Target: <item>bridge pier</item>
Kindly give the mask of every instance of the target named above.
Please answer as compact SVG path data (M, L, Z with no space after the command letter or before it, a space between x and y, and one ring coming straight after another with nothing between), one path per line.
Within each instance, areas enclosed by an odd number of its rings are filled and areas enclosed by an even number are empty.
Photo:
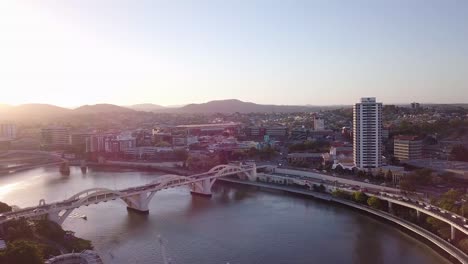
M153 194L150 194L150 199L147 194L148 193L141 193L139 194L135 194L135 195L124 198L124 200L127 204L127 210L129 211L138 213L143 214L149 214L149 210L148 206L149 202L150 201Z
M214 180L206 179L199 182L193 184L191 188L191 194L194 195L198 195L211 197L212 195L211 189L212 185L214 182Z
M422 213L418 210L416 210L417 221L419 222L420 220L420 215Z
M454 241L456 237L456 229L452 224L451 226L451 241Z
M389 213L393 215L394 213L393 207L391 202L389 200L388 205L388 207Z

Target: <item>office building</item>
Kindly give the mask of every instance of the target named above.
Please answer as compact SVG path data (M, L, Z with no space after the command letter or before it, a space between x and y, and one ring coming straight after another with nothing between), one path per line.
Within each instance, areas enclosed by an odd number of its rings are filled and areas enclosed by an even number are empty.
M364 98L361 98L361 102L354 105L353 112L353 158L355 166L360 169L368 169L379 168L382 164L382 103L378 103L374 97L368 97Z
M47 147L63 147L70 144L70 136L69 131L67 128L59 127L51 127L47 128L43 128L41 131L41 142L42 146Z
M16 137L16 126L15 124L7 123L3 123L1 124L0 125L0 138L11 139L15 139Z
M421 159L422 157L422 140L415 136L395 136L394 139L394 157L400 161L404 160L408 160Z
M324 119L316 117L315 116L313 122L314 130L319 131L325 130L325 128Z

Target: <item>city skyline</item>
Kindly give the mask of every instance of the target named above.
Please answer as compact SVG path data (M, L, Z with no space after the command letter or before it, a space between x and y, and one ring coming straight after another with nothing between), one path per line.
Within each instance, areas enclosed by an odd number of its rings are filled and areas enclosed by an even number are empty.
M69 1L65 2L43 1L39 4L31 1L13 1L0 3L0 58L0 86L3 90L1 104L43 103L71 107L87 104L106 103L125 105L152 103L163 105L177 105L232 98L262 104L305 105L351 105L361 97L374 96L388 104L416 102L427 103L462 103L468 101L468 52L467 3L447 1L394 1L383 3L368 1L349 2L341 1L314 2L302 1L291 3L263 1L230 3L179 1L164 2L143 1L137 6L128 1Z

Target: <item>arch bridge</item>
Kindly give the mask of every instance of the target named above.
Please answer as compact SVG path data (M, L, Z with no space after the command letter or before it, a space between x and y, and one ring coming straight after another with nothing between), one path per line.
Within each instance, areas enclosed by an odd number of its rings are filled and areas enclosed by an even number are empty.
M113 200L120 199L125 202L129 210L141 213L149 213L148 205L154 196L156 192L166 189L186 185L190 186L191 193L206 196L211 196L211 189L216 180L221 177L236 175L240 178L255 181L257 176L257 166L254 164L226 165L221 165L214 167L207 172L190 176L168 175L164 175L147 184L142 185L119 190L113 190L105 188L91 188L77 193L65 200L48 204L44 199L41 199L38 206L29 207L0 215L0 224L13 219L24 218L40 219L45 217L61 225L72 212L76 208Z

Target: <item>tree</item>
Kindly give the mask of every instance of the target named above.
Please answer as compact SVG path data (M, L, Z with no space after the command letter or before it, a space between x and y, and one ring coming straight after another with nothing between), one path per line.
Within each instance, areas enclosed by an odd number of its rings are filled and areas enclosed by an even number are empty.
M401 189L405 191L415 191L415 187L413 182L411 180L407 179L402 179L399 184Z
M383 173L382 169L379 169L378 173L376 174L376 178L379 180L383 180L385 176L384 171Z
M1 202L0 203L0 213L9 212L12 210L12 207L5 203Z
M16 220L12 220L4 224L4 228L6 229L6 238L10 241L22 239L27 239L32 238L33 233L32 229L28 223L24 218L21 218Z
M468 238L463 238L465 239L461 239L458 243L458 246L463 252L468 253Z
M37 234L57 242L62 242L66 233L62 228L61 226L54 222L47 220L40 220L35 222L35 226Z
M393 180L393 172L390 170L388 170L385 176L385 180L388 182L394 181Z
M188 153L186 149L176 149L174 152L174 154L177 160L184 161L184 162L186 161L188 157Z
M341 165L337 165L334 170L337 172L335 173L342 174L343 172L343 167Z
M355 201L362 204L366 204L368 199L368 197L364 192L358 191L353 193L353 197Z
M357 172L357 176L362 178L366 177L366 173L364 171L360 170Z
M368 197L367 204L371 207L377 209L382 209L382 203L380 199L374 196L373 196L369 198Z
M457 190L451 189L439 197L437 204L442 208L446 210L458 213L458 206L456 205L457 201L461 198L463 194L462 192Z
M326 187L322 184L320 184L318 188L318 191L321 192L325 192L326 191Z
M332 192L332 196L343 199L350 199L350 194L344 191L337 189Z
M466 148L462 145L458 145L453 147L450 154L451 158L452 159L456 161L468 161L468 149Z
M5 254L6 263L18 263L39 264L43 264L43 258L39 249L36 245L31 242L22 240L18 240L8 244Z

